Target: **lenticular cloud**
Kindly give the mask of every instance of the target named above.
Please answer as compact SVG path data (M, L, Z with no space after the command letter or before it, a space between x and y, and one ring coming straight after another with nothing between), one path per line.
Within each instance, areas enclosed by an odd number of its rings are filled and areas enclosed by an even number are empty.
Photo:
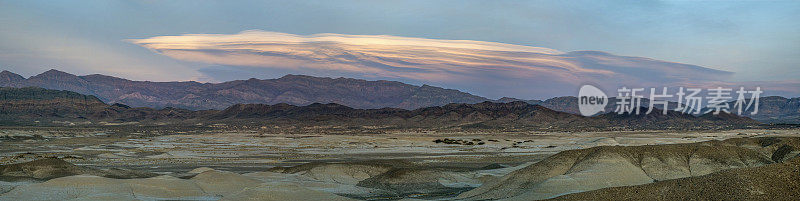
M191 34L135 39L129 41L175 59L187 61L221 65L287 69L302 72L309 70L333 71L346 75L350 73L390 79L418 80L428 83L434 83L449 87L467 89L472 92L488 96L513 95L519 97L543 97L572 94L580 84L590 83L612 89L621 85L649 87L695 85L722 81L733 73L703 67L638 57L619 56L597 51L562 52L554 49L490 42L466 40L447 40L377 35L317 34L307 36L255 30L233 34Z

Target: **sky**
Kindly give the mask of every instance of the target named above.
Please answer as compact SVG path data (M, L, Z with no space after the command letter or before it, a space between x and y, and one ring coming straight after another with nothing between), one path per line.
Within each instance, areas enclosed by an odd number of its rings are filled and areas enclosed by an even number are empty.
M359 78L371 80L394 80L419 85L426 84L455 89L491 98L508 97L538 99L574 94L580 85L588 83L611 89L621 86L645 87L680 86L761 86L776 95L800 97L800 20L800 1L436 1L346 1L334 0L312 1L212 1L208 0L68 1L12 1L0 0L0 68L28 77L53 68L78 75L103 74L136 80L220 82L254 77L262 79L277 78L287 74Z

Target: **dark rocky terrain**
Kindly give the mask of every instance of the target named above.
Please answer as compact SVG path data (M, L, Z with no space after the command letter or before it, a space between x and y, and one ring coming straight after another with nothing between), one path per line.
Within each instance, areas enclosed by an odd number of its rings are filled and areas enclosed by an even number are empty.
M788 98L777 96L770 96L766 97L759 98L759 108L758 113L754 115L750 113L755 108L750 108L749 110L743 111L742 115L762 122L771 123L779 123L800 124L800 97L792 98ZM736 102L731 102L728 104L732 105Z
M649 115L633 115L610 113L593 117L588 117L552 110L540 105L534 105L519 101L506 103L486 102L471 104L453 104L409 110L389 108L377 109L357 109L333 103L325 104L316 103L304 106L297 106L286 104L237 104L223 110L206 110L196 111L172 108L157 109L145 108L134 108L121 104L107 105L95 97L66 91L49 90L38 88L0 88L1 117L8 124L30 124L35 121L46 123L56 121L89 122L88 124L100 122L132 122L158 124L177 123L216 123L270 125L361 127L367 126L394 129L414 128L479 130L483 129L500 130L575 130L675 129L726 128L743 128L760 124L750 119L729 114L694 116L671 111L666 115L661 115L659 110Z
M751 106L749 109L742 111L742 116L748 117L761 122L768 123L800 124L800 97L796 98L788 98L777 96L769 96L759 98L759 109L756 115L750 113L755 109ZM568 96L563 97L557 97L545 100L525 100L505 97L497 100L496 102L507 102L522 101L531 104L541 105L554 110L575 114L579 114L578 101L578 97ZM607 114L615 111L615 104L618 100L614 97L610 97L604 110ZM643 98L641 102L642 107L649 107L649 99ZM737 113L734 109L735 100L727 103L731 108L730 113ZM669 108L675 108L679 105L675 102L669 102ZM663 109L663 106L659 104L654 104L655 108ZM709 111L706 107L702 112ZM642 112L647 111L645 108ZM749 102L748 98L746 101Z
M0 180L31 179L35 179L44 180L61 177L85 174L100 176L110 178L130 179L131 178L144 178L157 176L157 174L147 172L119 169L100 169L74 165L61 159L51 158L46 159L41 159L23 163L4 165L0 165Z
M449 128L472 129L529 130L582 130L647 129L674 129L678 130L708 128L742 128L760 124L752 119L724 113L717 115L708 114L701 116L697 116L671 111L666 115L660 115L661 110L656 110L652 113L636 115L609 113L593 117L584 117L579 115L556 111L540 105L534 105L523 102L495 103L489 101L475 104L450 104L438 107L430 107L413 110L391 109L355 109L335 104L314 104L306 106L247 104L235 105L214 115L212 118L217 120L266 119L282 120L289 122L305 122L332 123L357 126L372 125L376 126L387 125L404 128Z
M205 110L210 109L221 110L237 104L268 104L309 105L315 103L332 103L358 109L400 108L409 110L458 103L472 104L487 101L506 103L520 101L535 105L540 105L556 111L578 114L577 98L572 96L556 97L545 100L525 100L505 97L497 100L493 100L463 92L426 85L418 86L391 81L373 81L345 78L328 78L299 75L289 75L276 79L257 79L241 80L219 83L133 81L99 74L78 76L55 70L51 70L27 79L19 75L6 71L0 72L0 87L38 87L49 89L71 91L86 95L91 95L106 103L118 103L134 107L163 108L176 108L192 110ZM766 123L783 123L796 124L800 123L800 98L788 98L772 96L761 98L758 115L751 115L746 110L744 116ZM604 112L614 112L616 99L611 96ZM642 99L641 106L645 107L649 105L649 99ZM677 103L671 102L669 108L677 108ZM655 105L656 108L662 109L661 105Z
M541 105L548 108L558 111L570 113L575 114L579 114L578 102L578 98L573 96L565 96L561 97L556 97L548 99L543 101L539 100L523 100L511 98L504 98L498 99L498 102L505 102L522 101L530 104ZM611 113L615 111L616 104L615 103L619 100L614 97L610 97L608 100L608 103L604 109L604 113ZM646 108L640 112L646 112L650 102L648 98L642 98L641 101L640 106ZM668 108L676 108L678 104L675 102L669 102ZM663 109L663 105L659 104L654 104L654 107L658 109Z
M183 120L195 118L206 113L208 111L195 111L173 108L156 109L146 108L134 108L120 104L108 105L93 96L80 94L68 91L49 90L40 88L0 88L0 121L7 125L13 125L18 124L27 125L35 121L45 122L56 121L71 121L75 122L86 121L137 121L160 120L168 121L173 120Z

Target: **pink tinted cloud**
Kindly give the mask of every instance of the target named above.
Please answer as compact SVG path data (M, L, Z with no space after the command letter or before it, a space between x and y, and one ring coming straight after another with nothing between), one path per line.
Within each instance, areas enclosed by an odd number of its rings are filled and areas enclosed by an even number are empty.
M381 78L400 78L458 88L488 96L500 96L524 93L535 94L527 97L544 97L571 94L580 84L592 83L611 88L623 85L636 86L677 86L683 84L702 84L714 82L725 82L733 73L697 66L637 57L619 56L597 51L564 52L547 48L468 40L447 40L378 35L358 35L328 34L300 35L254 30L232 34L190 34L171 36L159 36L142 39L132 39L128 41L175 59L186 61L223 65L298 70L318 70L339 72L343 74L354 73ZM514 88L506 86L524 86Z

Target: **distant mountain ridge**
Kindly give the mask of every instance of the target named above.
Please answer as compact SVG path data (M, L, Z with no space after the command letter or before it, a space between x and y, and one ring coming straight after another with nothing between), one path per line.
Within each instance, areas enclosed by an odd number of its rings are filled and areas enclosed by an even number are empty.
M505 97L497 100L496 102L509 102L520 101L525 102L530 104L541 105L548 108L558 111L576 114L580 113L578 105L578 98L573 96L564 96L560 97L556 97L545 100L525 100L513 98ZM607 113L614 112L616 108L616 103L618 99L614 97L609 97L606 105L602 113ZM649 107L649 99L645 98L641 98L640 106L645 108ZM669 102L668 107L671 108L676 108L679 103L673 102ZM654 104L654 108L659 109L663 109L663 105L659 104ZM647 112L647 108L639 111L643 112Z
M223 109L235 104L249 103L272 104L285 103L295 105L307 105L313 103L335 103L357 108L369 109L390 107L394 108L413 109L424 107L444 105L450 103L479 103L490 99L455 90L426 85L418 86L392 81L371 81L348 78L328 78L299 75L288 75L275 79L259 79L239 80L220 83L135 81L98 74L79 76L56 70L51 70L27 79L8 71L0 72L0 87L38 87L57 90L66 90L95 96L108 103L120 103L136 107L146 107L157 108L174 107L194 110Z
M427 107L442 106L453 103L462 103L473 104L488 101L504 103L520 101L535 105L540 105L556 111L578 114L577 97L570 96L556 97L545 100L525 100L505 97L497 100L493 100L452 89L446 89L427 85L417 86L394 81L371 81L348 78L329 78L300 75L288 75L275 79L258 79L238 80L220 83L135 81L98 74L79 76L56 70L50 70L27 79L17 74L7 71L0 72L0 87L38 87L57 90L66 90L94 96L106 103L119 103L133 107L164 108L177 108L193 110L221 110L237 104L264 104L271 105L283 103L291 105L308 105L314 103L334 103L358 109L398 108L410 110ZM759 114L751 115L747 112L743 115L765 123L789 123L800 124L800 98L771 97L761 97ZM611 97L606 107L605 112L614 112L615 98ZM642 99L642 106L648 106L648 99ZM671 103L670 108L675 108L677 103ZM661 110L660 105L655 106Z
M133 108L120 104L109 105L93 96L80 94L75 92L28 87L23 88L0 88L0 120L6 124L28 124L32 121L42 121L46 123L50 121L131 121L164 120L169 120L173 121L191 119L204 114L209 111L195 111L173 108L166 108L158 110L149 108Z
M759 111L755 114L750 113L755 109L752 105L748 110L742 111L742 116L748 117L761 122L768 123L777 123L800 124L800 97L792 98L788 98L777 96L768 96L759 98ZM579 114L578 101L578 97L568 96L558 97L548 99L543 101L539 100L524 100L506 97L496 100L499 102L505 102L522 101L531 104L537 104L558 111L575 114ZM606 113L611 113L615 110L617 99L614 97L610 97L604 111ZM734 108L735 101L728 102L730 113L737 113ZM641 100L641 107L649 107L649 100L645 98ZM677 107L677 102L669 102L669 108L673 109ZM655 104L654 108L663 109L663 105ZM701 111L705 112L710 108L703 108ZM647 108L642 108L641 112L647 111ZM748 98L746 101L749 102Z
M134 122L148 124L207 124L216 123L243 124L259 126L269 125L298 127L371 128L383 127L393 129L438 129L463 130L486 129L515 131L534 130L567 130L572 131L597 130L654 129L733 128L740 128L759 125L759 123L748 118L729 114L696 116L671 111L666 115L657 114L643 115L622 115L610 113L593 117L588 117L552 110L542 106L530 104L520 101L501 103L487 101L474 104L452 104L408 110L392 108L372 109L357 109L333 103L324 104L316 103L304 106L296 106L282 103L273 105L261 104L236 104L224 110L201 110L197 111L173 108L156 109L148 108L134 108L120 104L107 105L95 97L71 92L29 87L25 88L0 88L0 120L4 123L29 124L34 121L47 122L55 121L92 122L87 125L103 122Z
M800 97L788 98L777 96L769 96L759 98L759 111L755 114L750 114L755 108L752 107L742 112L742 115L766 123L781 123L800 124ZM733 106L735 102L733 101L728 104ZM745 101L749 101L749 99Z

